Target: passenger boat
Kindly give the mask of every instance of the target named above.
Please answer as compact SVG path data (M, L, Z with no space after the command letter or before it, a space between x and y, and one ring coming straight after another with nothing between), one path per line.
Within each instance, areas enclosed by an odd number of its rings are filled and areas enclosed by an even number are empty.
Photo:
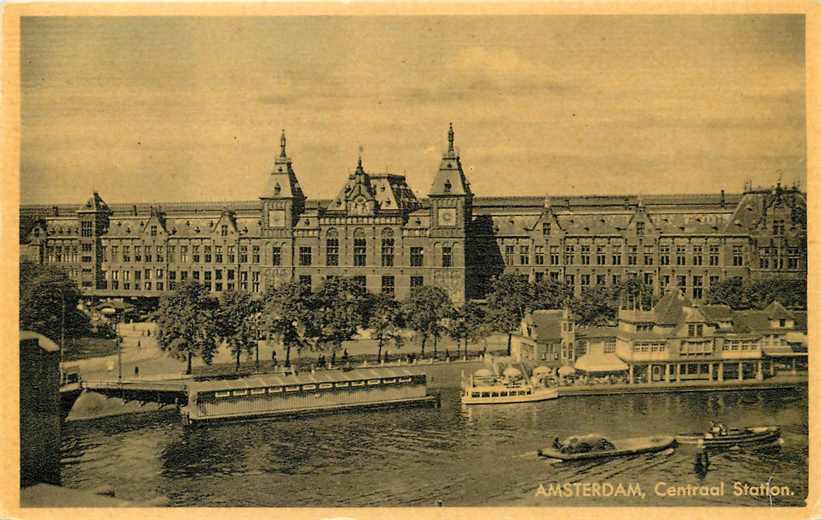
M756 427L734 428L729 428L723 434L720 429L706 432L686 433L680 433L675 436L676 441L681 444L696 445L703 447L717 448L754 445L771 443L777 441L781 435L780 427L776 426L754 426Z
M638 437L615 440L609 443L612 447L605 449L595 449L579 452L565 451L555 446L543 448L537 451L538 456L565 461L587 460L605 458L636 455L637 454L657 452L673 447L675 440L673 436L654 436L652 437Z
M438 395L429 395L426 387L427 377L423 370L412 368L399 367L345 370L324 370L296 375L267 374L231 380L194 381L187 384L188 402L181 410L184 424L244 420L313 413L332 413L338 411L365 408L430 404L436 405L439 401Z
M558 389L537 386L529 383L521 377L521 372L517 369L509 367L504 372L501 378L495 378L488 369L481 369L471 376L469 384L463 386L461 399L463 404L469 405L486 404L507 404L535 402L558 398Z

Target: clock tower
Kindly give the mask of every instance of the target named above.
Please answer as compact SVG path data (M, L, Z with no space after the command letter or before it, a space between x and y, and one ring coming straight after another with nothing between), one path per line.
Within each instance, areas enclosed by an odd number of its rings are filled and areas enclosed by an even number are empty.
M296 222L299 215L305 210L305 196L302 191L293 169L291 160L286 154L286 137L283 129L280 141L280 153L267 179L264 191L260 198L262 205L262 231L267 236L288 236Z
M466 270L466 249L468 245L466 238L466 229L472 220L472 194L469 183L464 174L459 155L454 148L454 131L451 123L448 132L448 148L442 157L439 168L428 196L431 209L431 220L429 236L434 243L433 284L447 290L452 300L456 303L465 302L466 293L466 278L470 277Z

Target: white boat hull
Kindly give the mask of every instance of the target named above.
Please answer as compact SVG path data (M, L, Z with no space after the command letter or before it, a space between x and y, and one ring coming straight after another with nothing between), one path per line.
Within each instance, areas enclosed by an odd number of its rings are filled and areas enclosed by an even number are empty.
M493 404L509 404L535 402L559 398L558 390L554 388L545 389L538 389L526 395L517 395L478 397L470 396L471 389L467 389L463 392L462 399L462 403L466 405Z

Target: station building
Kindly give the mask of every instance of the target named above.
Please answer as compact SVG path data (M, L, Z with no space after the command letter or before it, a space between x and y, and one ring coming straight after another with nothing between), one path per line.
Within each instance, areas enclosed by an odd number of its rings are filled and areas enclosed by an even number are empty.
M311 200L304 194L283 136L271 171L261 176L262 189L258 200L240 201L107 204L96 192L82 205L30 205L21 207L21 259L63 266L88 298L156 298L185 280L198 280L217 294L234 288L261 294L270 285L292 280L316 289L326 277L350 276L370 290L404 299L413 287L430 284L444 288L455 303L484 296L492 278L506 271L536 282L547 278L567 283L578 294L587 287L615 285L630 277L642 280L658 297L673 283L695 302L703 301L711 286L726 278L807 277L806 196L796 187L755 188L746 182L743 192L694 195L475 197L454 144L453 127L448 129L448 143L426 197L418 198L402 174L368 172L360 159L333 200Z

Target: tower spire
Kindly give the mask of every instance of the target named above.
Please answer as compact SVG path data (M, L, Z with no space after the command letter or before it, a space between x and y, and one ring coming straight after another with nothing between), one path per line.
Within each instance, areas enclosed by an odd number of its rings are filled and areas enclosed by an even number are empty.
M454 132L452 123L453 122L449 123L448 138L448 153L453 155L454 151Z
M282 131L280 141L280 146L281 150L280 155L281 158L286 158L286 140L285 131L283 128Z

